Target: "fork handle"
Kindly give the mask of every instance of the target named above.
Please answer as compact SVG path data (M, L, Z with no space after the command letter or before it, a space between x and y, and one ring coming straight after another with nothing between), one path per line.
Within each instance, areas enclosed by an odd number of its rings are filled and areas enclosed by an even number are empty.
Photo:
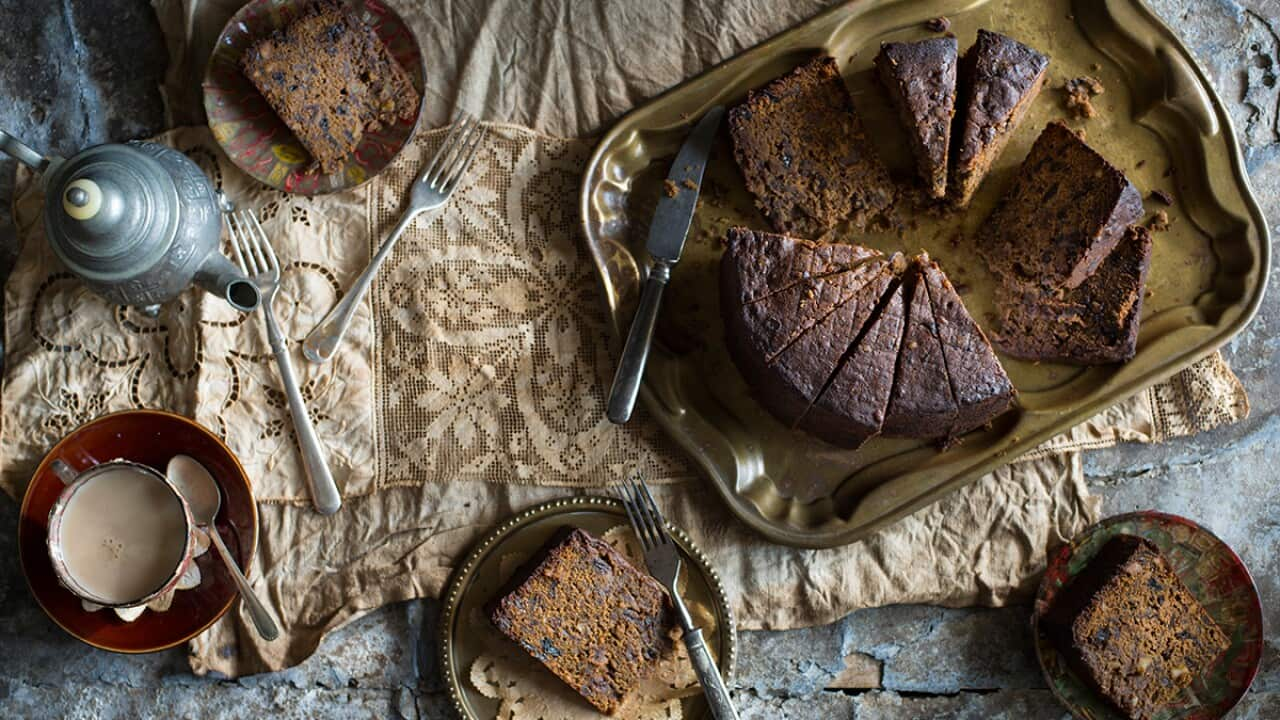
M689 653L690 659L699 681L702 686L712 715L715 720L738 720L738 715L732 703L729 691L706 645L701 629L693 628L684 632L684 641Z
M296 379L288 347L282 340L281 334L273 315L268 312L267 321L269 342L275 356L301 452L305 472L315 509L323 515L334 514L341 506L342 500L325 458L325 451L315 431Z
M401 236L420 211L412 209L405 212L378 249L369 264L356 280L344 297L339 300L325 317L306 337L303 344L303 354L309 360L316 363L324 363L331 359L336 352L360 304L371 287L374 278Z

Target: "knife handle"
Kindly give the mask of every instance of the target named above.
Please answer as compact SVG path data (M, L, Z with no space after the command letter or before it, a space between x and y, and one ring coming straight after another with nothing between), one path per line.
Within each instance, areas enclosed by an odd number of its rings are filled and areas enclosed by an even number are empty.
M608 420L616 424L625 424L631 417L645 369L663 293L670 277L671 263L656 258L649 272L640 300L639 306L633 319L623 351L619 366L614 378L607 407Z

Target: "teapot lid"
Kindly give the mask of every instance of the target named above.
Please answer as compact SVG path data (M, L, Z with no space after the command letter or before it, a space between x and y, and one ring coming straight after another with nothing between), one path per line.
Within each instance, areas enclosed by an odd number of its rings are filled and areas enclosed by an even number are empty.
M91 148L58 165L46 184L45 219L47 237L56 254L76 273L93 279L110 282L128 278L154 265L167 252L177 229L180 211L177 189L169 173L154 158L127 145L112 144Z

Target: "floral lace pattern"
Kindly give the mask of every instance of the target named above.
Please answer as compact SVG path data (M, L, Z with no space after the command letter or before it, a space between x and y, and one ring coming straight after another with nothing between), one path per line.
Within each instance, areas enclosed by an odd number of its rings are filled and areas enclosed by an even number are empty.
M460 480L568 486L598 486L636 466L658 482L691 477L685 460L651 423L615 428L604 418L604 393L612 373L609 333L591 260L579 239L573 200L589 146L581 141L549 138L515 128L492 126L469 174L445 208L417 218L386 263L336 357L324 366L307 363L296 347L354 280L398 217L409 185L443 138L444 130L421 133L379 181L340 195L312 198L287 195L252 182L220 156L204 128L177 129L158 139L187 153L239 207L255 209L282 262L282 285L275 308L292 346L301 389L343 495L349 499L391 486ZM45 449L76 426L107 412L134 407L161 407L193 416L224 438L251 472L260 501L309 503L288 409L259 315L241 315L218 299L194 289L164 305L157 318L103 301L58 266L42 235L40 190L31 182L16 207L25 247L6 293L8 367L4 392L4 484L15 494Z

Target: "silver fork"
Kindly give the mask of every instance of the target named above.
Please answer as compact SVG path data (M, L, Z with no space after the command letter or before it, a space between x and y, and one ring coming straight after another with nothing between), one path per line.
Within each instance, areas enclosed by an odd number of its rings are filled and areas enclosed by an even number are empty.
M440 148L412 184L408 206L395 226L350 290L306 337L303 346L304 355L313 362L321 363L331 359L341 342L358 307L371 286L375 276L403 233L418 214L439 208L446 203L467 171L486 133L485 129L477 120L460 111Z
M646 565L651 576L664 586L672 599L691 661L708 701L713 717L717 720L737 720L738 716L734 708L726 685L707 647L700 628L696 627L677 589L677 582L681 567L680 551L669 534L666 523L643 479L636 481L626 479L619 493L634 532L641 544Z
M260 305L265 321L269 343L276 360L300 447L305 471L314 506L322 514L332 514L340 508L342 500L325 459L325 451L316 434L297 383L289 351L273 311L273 302L278 292L281 272L278 259L255 215L250 210L228 214L228 224L235 254L243 270L258 287L261 295Z

